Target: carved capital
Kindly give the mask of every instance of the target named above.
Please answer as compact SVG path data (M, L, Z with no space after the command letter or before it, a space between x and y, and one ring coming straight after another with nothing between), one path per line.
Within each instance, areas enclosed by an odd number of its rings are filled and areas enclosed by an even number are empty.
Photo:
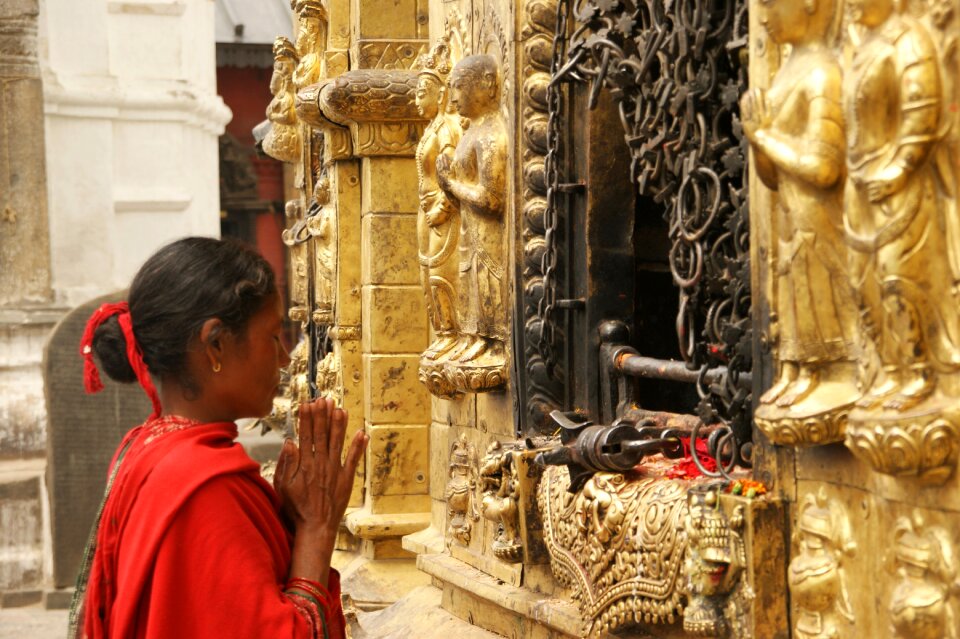
M314 126L333 131L349 131L353 154L357 156L412 156L426 123L418 114L414 100L417 79L415 72L403 70L360 69L346 72L335 78L306 87L297 93L297 113L302 120ZM340 157L344 150L341 142L335 156Z

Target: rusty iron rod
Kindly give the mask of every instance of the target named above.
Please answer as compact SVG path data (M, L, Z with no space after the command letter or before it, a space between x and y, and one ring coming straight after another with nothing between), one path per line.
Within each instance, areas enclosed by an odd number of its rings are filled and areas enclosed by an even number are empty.
M684 362L676 360L665 360L627 353L623 353L616 359L615 364L617 370L629 376L650 378L692 383L697 383L701 371L688 369ZM708 384L721 382L728 369L724 366L708 369L705 375L704 382ZM738 386L750 387L752 380L751 373L741 373L738 379Z

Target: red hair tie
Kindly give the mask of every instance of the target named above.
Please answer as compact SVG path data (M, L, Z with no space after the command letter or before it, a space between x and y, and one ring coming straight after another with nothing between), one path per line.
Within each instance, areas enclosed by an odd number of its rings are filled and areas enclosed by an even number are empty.
M160 415L161 411L160 399L143 359L142 352L133 334L132 322L127 301L112 304L108 303L102 305L92 314L87 323L80 344L80 353L84 358L84 385L87 393L96 393L104 388L93 355L93 339L96 329L112 316L117 315L119 324L126 342L128 361L139 383L151 401L153 408L151 419Z

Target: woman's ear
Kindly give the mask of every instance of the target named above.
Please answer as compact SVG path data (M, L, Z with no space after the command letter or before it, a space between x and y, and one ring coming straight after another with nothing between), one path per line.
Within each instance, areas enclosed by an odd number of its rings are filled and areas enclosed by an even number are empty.
M204 322L201 328L199 336L199 340L211 368L215 372L219 372L223 360L224 352L224 338L226 334L223 323L219 318L210 318Z

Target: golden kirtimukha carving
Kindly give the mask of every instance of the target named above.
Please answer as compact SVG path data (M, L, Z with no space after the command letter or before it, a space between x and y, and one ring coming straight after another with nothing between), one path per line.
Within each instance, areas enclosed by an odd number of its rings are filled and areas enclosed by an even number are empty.
M683 610L682 571L686 549L683 522L688 510L686 489L680 481L648 478L628 479L622 474L596 473L576 495L568 492L569 474L565 466L548 466L537 489L544 536L553 573L560 583L569 588L585 622L589 636L596 637L634 623L657 624L674 623Z
M957 246L947 189L955 189L952 163L941 157L946 136L944 110L949 100L944 95L941 62L931 29L896 6L895 0L854 1L850 9L860 33L851 31L852 62L845 72L845 107L847 123L847 183L845 207L846 236L853 252L853 279L862 299L863 335L876 364L866 369L861 380L865 393L849 417L846 446L882 473L917 477L925 483L941 483L952 473L960 448L960 326L956 291L957 271L952 266Z
M744 578L747 565L746 547L741 532L744 526L744 505L737 504L729 518L719 507L720 494L716 488L690 492L688 513L683 526L687 539L687 549L685 562L687 605L683 612L683 630L693 636L750 639L753 635L747 615L753 596L751 588Z
M320 0L294 0L291 4L297 15L297 24L296 50L299 60L293 76L295 86L298 90L318 82L321 76L321 65L323 58L323 52L326 46L328 17L326 9Z
M828 500L822 489L818 495L807 494L800 507L795 537L800 551L789 564L788 581L795 612L794 636L798 639L830 639L848 636L854 619L845 580L846 564L855 551L855 545L850 537L849 524L845 513L838 502Z
M495 556L507 562L520 562L524 556L520 532L518 507L519 489L518 465L514 457L517 446L507 447L499 442L493 442L481 463L480 476L482 494L481 511L483 517L497 524L497 529L492 547Z
M467 392L481 392L500 388L507 381L505 342L507 334L506 256L505 252L507 141L505 122L500 112L500 74L495 59L488 55L471 55L457 63L450 77L450 103L466 121L465 131L453 154L440 154L436 162L438 185L460 204L459 272L459 301L457 309L460 334L457 344L433 360L454 387Z
M451 70L451 53L449 37L445 35L420 61L415 98L419 114L430 121L417 147L416 158L418 174L419 207L417 223L420 275L434 339L421 356L419 378L433 394L442 397L455 396L459 391L444 377L442 368L434 365L438 357L444 355L458 342L459 330L456 314L458 274L457 252L460 223L459 204L440 188L436 172L437 158L442 154L452 154L462 134L458 118L449 112L447 78Z
M466 440L465 436L461 435L451 448L449 467L449 478L445 494L447 505L447 545L449 546L454 540L463 545L469 544L474 522L480 519L476 496L477 484L477 455L474 445Z
M842 203L844 134L841 69L826 41L835 14L833 0L769 0L761 4L762 21L773 42L792 46L791 54L775 76L770 90L752 89L741 100L742 127L751 144L756 170L764 184L779 194L772 223L771 256L771 327L779 372L775 383L762 397L755 415L757 424L776 444L809 445L842 440L849 410L859 395L853 353L857 319L843 238Z
M960 592L960 583L957 579L957 567L949 534L942 528L924 525L923 517L916 513L913 518L901 517L897 522L894 537L894 565L899 578L892 592L889 606L892 634L897 639L957 639L960 628L953 601Z
M267 108L266 114L272 126L263 142L264 153L283 162L294 163L299 161L301 149L300 131L295 109L295 87L293 81L293 73L297 63L296 51L292 43L285 37L277 37L273 47L274 59L273 72L270 83L270 88L273 98Z
M324 173L315 182L311 203L306 217L309 234L314 240L315 269L314 276L314 296L313 321L318 324L330 325L333 320L337 254L336 211L335 207L331 202L329 177Z

